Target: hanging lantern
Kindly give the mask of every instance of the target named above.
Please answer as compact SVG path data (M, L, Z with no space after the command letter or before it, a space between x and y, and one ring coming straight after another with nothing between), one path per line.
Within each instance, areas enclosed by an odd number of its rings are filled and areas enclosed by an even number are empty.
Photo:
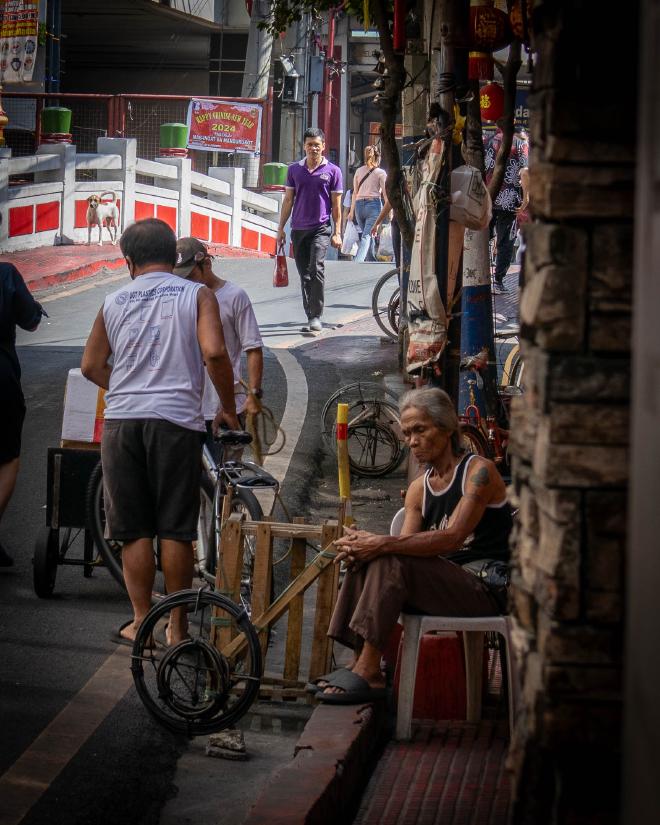
M492 80L494 67L492 52L505 47L512 40L512 33L507 14L494 6L494 0L470 0L469 46L468 61L468 75L470 79Z
M480 107L482 118L491 121L495 121L502 117L504 110L504 90L502 86L496 83L489 83L481 88L480 93Z
M509 13L509 19L513 34L522 41L525 45L529 46L531 38L531 24L533 5L532 0L514 0Z

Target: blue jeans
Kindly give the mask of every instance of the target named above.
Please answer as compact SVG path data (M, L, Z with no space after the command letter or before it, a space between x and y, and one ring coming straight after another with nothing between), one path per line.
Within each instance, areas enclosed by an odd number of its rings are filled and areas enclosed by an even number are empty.
M380 198L366 198L362 199L358 199L355 204L355 223L361 233L361 237L355 257L353 262L364 262L369 252L373 250L373 240L371 236L371 231L376 220L381 211L382 205Z

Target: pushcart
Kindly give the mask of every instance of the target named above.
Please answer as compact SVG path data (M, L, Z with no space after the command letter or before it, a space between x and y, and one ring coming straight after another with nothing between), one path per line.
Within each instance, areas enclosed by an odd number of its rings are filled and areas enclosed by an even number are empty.
M90 477L100 460L100 451L97 444L82 448L60 447L49 448L47 458L47 489L46 526L40 528L35 544L33 560L33 583L36 594L41 598L47 598L53 595L58 565L74 565L83 567L83 575L87 578L91 577L94 569L103 563L95 548L88 524L86 501ZM69 557L69 552L81 532L83 536L83 551L82 558Z

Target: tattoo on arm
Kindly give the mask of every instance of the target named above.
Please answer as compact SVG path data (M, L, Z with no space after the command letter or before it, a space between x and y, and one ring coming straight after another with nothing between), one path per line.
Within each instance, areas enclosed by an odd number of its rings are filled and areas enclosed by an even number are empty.
M490 480L489 470L483 466L477 470L470 480L471 483L476 487L480 488L488 485Z

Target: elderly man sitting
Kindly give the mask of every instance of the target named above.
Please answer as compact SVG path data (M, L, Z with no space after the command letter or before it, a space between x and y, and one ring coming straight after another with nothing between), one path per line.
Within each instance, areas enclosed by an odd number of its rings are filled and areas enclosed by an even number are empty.
M344 562L347 569L327 635L355 651L352 664L317 680L317 699L332 704L356 704L385 696L385 681L380 666L383 652L402 610L449 616L482 616L500 613L498 602L486 583L474 573L493 560L508 561L512 513L506 498L505 486L493 462L462 450L457 417L448 394L432 387L407 392L400 401L402 432L414 456L427 471L412 483L406 495L404 524L399 536L382 535L346 528L346 535L336 542L339 552L335 563Z

